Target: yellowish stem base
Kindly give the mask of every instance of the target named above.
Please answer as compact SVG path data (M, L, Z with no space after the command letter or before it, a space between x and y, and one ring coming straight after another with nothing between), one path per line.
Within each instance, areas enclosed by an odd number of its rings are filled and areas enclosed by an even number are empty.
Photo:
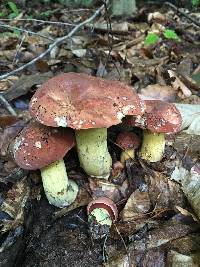
M120 158L120 162L124 165L126 160L131 159L129 158L134 159L135 157L135 153L134 149L128 149L123 151L122 150Z
M47 166L41 169L41 173L44 190L49 203L57 207L61 208L70 205L75 199L78 193L78 188L77 184L73 181L72 180L68 180L68 178L64 162L63 160L58 160Z
M108 151L107 144L107 129L105 128L100 128L98 129L77 130L76 133L77 150L81 167L84 169L87 174L93 177L99 178L103 178L105 179L109 177L111 169L112 161L111 157Z
M161 160L163 156L165 147L165 138L164 133L153 133L148 131L144 131L142 147L141 148L140 154L141 158L147 160L151 162L156 162Z

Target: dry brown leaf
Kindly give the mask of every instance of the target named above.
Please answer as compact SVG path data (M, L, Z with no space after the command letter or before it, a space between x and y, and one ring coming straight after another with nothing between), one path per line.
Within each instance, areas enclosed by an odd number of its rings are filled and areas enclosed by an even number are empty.
M76 209L76 208L88 205L92 200L92 198L90 194L89 193L89 187L88 189L86 184L84 189L82 186L79 190L78 195L73 203L69 206L62 209L61 210L54 213L54 217L57 218L58 218L65 215L71 211L72 210Z
M89 179L90 185L90 189L92 193L93 197L97 198L98 197L105 196L112 199L115 203L127 198L126 194L128 187L128 182L126 181L124 181L122 185L115 185L112 183L106 180L102 179L91 179L93 178Z
M148 192L142 192L138 190L137 190L133 192L129 198L122 212L122 217L123 221L131 221L141 217L150 210L150 201L149 197Z
M177 205L181 207L185 206L184 205L184 195L181 189L180 185L172 181L166 176L163 174L158 172L154 172L154 174L148 178L146 177L149 181L150 182L149 189L149 194L151 202L154 208L155 213L157 211L155 210L169 209L174 210Z
M12 229L15 229L18 225L23 224L24 220L24 207L27 201L29 196L30 190L27 180L27 177L25 177L22 179L13 186L12 189L7 192L7 196L5 200L1 206L0 210L9 214L12 219L13 220L8 220L3 223L2 227L1 232L4 233Z
M128 32L129 28L129 24L127 22L117 23L113 22L115 23L112 23L111 33L112 32L119 33L123 32L122 33ZM94 23L92 26L94 29L104 31L108 31L108 27L110 27L106 24L108 23Z
M0 91L2 91L6 90L12 85L20 78L16 76L10 76L6 79L4 79L0 81Z
M165 85L165 86L157 84L152 84L154 85L149 85L141 90L141 95L148 97L149 97L160 100L168 102L174 102L176 97L174 89L170 86Z
M186 97L190 97L192 94L192 93L189 88L185 86L185 85L178 77L174 71L170 70L168 70L168 73L171 79L171 83L174 89L177 90L181 90L184 96Z

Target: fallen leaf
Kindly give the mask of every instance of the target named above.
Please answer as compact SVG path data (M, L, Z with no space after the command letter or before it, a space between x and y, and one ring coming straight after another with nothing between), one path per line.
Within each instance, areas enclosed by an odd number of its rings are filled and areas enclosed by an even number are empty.
M122 212L121 216L123 221L131 221L141 217L150 210L150 201L149 197L148 192L142 192L138 190L137 190L133 192L128 199L128 200Z
M168 73L171 79L171 83L174 89L177 90L181 90L184 96L186 97L190 97L192 94L192 93L189 88L188 89L185 85L178 77L175 73L174 71L170 70L168 70Z
M30 190L27 180L27 177L25 177L22 179L14 185L13 185L12 189L7 192L6 198L2 205L1 204L0 210L7 213L13 219L9 220L6 220L2 225L1 232L4 233L12 229L14 229L18 226L24 223L24 208L29 196Z
M149 85L141 90L141 95L152 98L168 102L174 102L176 97L176 95L174 89L170 86L165 85L153 84L154 85Z

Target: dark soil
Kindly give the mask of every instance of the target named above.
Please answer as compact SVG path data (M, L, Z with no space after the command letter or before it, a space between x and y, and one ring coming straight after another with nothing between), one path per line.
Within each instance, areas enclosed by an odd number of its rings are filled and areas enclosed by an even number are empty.
M102 248L100 243L92 243L87 230L87 225L85 222L86 218L84 210L76 210L61 218L53 222L52 216L55 209L47 203L47 201L43 198L34 208L34 215L33 222L28 232L25 236L25 241L23 245L24 249L21 249L14 266L31 267L35 266L39 267L41 266L45 267L64 266L77 266L84 267L101 266L102 260Z

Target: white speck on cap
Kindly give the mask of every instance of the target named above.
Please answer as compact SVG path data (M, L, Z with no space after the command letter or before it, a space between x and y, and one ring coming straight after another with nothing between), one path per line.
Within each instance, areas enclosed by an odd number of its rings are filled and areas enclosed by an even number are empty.
M117 119L120 120L124 117L126 117L124 116L129 114L127 114L130 109L135 109L135 106L133 105L128 105L123 107L122 107L121 111L118 111L117 114Z
M67 122L66 117L62 116L64 117L57 117L53 120L56 121L57 125L57 126L66 127L67 127L68 123Z
M124 117L124 114L120 111L118 112L117 113L117 119L120 120Z
M35 147L39 149L42 147L41 144L41 142L40 141L36 141L35 143Z
M24 138L20 138L22 139L16 139L15 144L14 142L14 147L13 148L15 152L18 150L21 145L21 144L24 140Z
M128 105L122 108L122 112L125 113L125 116L127 112L131 109L135 109L135 106L133 105Z

